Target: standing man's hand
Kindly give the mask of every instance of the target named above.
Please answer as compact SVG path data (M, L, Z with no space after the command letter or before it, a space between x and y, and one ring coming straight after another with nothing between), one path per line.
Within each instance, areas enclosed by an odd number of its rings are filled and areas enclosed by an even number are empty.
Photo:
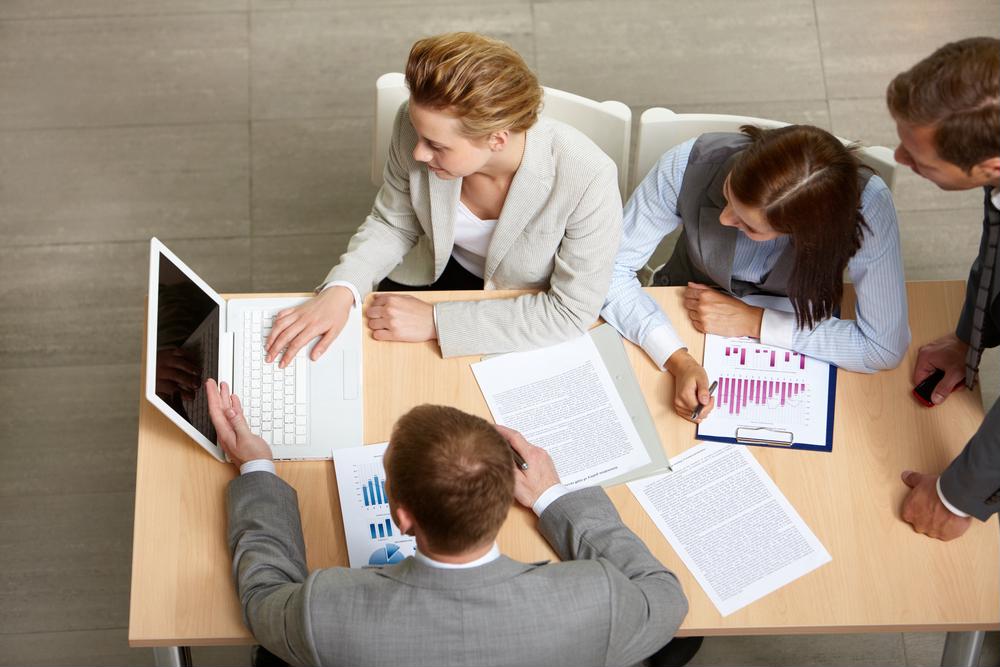
M518 431L499 425L495 425L496 430L507 440L510 445L524 460L528 466L528 470L522 470L512 463L515 469L515 486L514 490L515 498L519 503L530 509L541 495L551 487L560 483L560 479L550 456L544 449L531 445Z
M954 539L964 534L969 527L972 519L954 514L943 504L937 492L938 475L923 474L911 471L904 471L901 476L903 481L910 489L902 504L901 513L902 519L911 525L915 531L943 541Z
M260 437L251 432L245 419L241 404L237 396L230 393L227 383L223 382L220 388L213 379L208 379L205 385L210 417L218 435L220 444L231 461L238 468L248 461L262 459L272 460L273 456L269 445Z
M710 385L706 371L684 348L672 353L666 364L667 369L674 377L674 408L676 413L684 419L698 423L704 420L714 407L714 399L709 392ZM704 406L698 418L692 421L691 416L698 405Z
M955 334L949 334L921 347L919 351L912 378L913 384L917 385L938 369L944 371L944 375L933 390L932 399L933 404L941 404L955 390L964 386L966 356L968 349L968 344L962 341Z

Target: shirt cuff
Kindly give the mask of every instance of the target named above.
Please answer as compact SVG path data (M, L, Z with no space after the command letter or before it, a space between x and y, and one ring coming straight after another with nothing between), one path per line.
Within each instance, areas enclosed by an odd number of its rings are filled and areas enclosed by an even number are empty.
M665 365L667 361L676 351L687 347L670 327L666 325L660 325L647 334L641 345L647 354L661 370L665 370Z
M936 489L939 498L946 508L954 515L965 518L970 516L970 515L958 509L949 502L945 497L942 491L940 477L939 477L936 483Z
M267 459L258 459L245 462L240 466L240 475L248 474L248 473L261 471L276 474L276 469L273 460Z
M543 492L533 504L532 509L535 514L540 517L547 507L553 502L564 495L570 492L570 489L561 484L554 484Z
M350 290L354 298L354 301L356 306L361 304L361 300L360 293L354 285L348 282L339 280L335 280L322 285L320 289L317 290L317 294L331 287L336 286L344 287Z
M771 309L765 308L762 317L760 335L760 343L790 349L796 325L795 314Z

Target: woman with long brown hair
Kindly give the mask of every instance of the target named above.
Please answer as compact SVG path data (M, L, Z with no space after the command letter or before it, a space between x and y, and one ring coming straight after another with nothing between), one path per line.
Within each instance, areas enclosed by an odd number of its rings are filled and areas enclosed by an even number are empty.
M374 339L415 342L437 340L443 357L506 352L552 344L580 334L596 320L606 293L621 230L622 209L615 163L582 133L560 122L540 117L543 90L523 59L506 43L473 33L450 33L420 40L413 45L405 69L410 98L397 114L381 187L369 216L351 239L346 252L324 280L316 297L297 307L278 313L268 340L267 360L287 365L302 346L319 337L310 357L317 359L339 334L351 309L378 284L382 291L433 289L530 289L536 292L514 298L432 304L408 294L376 294L365 312Z
M708 333L759 338L764 343L788 348L852 371L873 372L898 366L910 342L897 219L888 186L833 135L815 126L793 125L770 130L745 125L740 133L709 133L673 148L662 157L633 194L625 210L622 242L602 316L675 377L674 410L687 419L700 403L702 420L712 408L707 373L688 352L657 304L642 291L636 275L664 237L680 227L682 231L670 261L654 275L654 284L686 286L683 303L696 330ZM838 319L845 268L856 286L857 302L855 320ZM793 312L747 304L741 297L758 294L787 297Z

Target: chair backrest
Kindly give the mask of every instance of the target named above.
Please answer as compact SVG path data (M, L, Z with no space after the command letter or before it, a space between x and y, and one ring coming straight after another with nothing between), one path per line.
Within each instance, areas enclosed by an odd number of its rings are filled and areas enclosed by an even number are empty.
M616 101L597 102L571 93L544 87L544 102L541 115L567 123L585 134L617 164L619 187L624 199L628 183L630 156L631 109L626 105ZM403 73L389 73L381 75L376 82L375 120L371 172L371 179L374 185L381 185L395 116L401 104L407 100L409 95Z
M630 191L634 189L666 151L679 144L707 132L737 132L740 126L748 124L770 129L785 126L789 123L744 116L713 114L679 114L661 107L646 109L640 117L638 132L637 153ZM891 191L895 185L896 163L891 149L880 146L862 147L859 158L883 179ZM846 145L851 142L841 138Z

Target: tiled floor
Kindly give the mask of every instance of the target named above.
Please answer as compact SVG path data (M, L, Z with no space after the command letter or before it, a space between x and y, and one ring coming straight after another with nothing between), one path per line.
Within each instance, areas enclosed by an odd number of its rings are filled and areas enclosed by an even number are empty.
M884 111L883 91L890 77L949 39L995 31L1000 13L996 0L776 0L483 2L366 0L2 0L0 9L0 359L0 664L152 664L151 652L126 647L139 355L148 236L162 237L220 291L306 290L321 279L369 208L375 191L368 178L374 79L383 72L400 70L414 38L447 30L480 30L510 41L536 70L544 84L600 99L622 99L638 113L649 106L746 114L816 124L870 144L894 145L893 125ZM944 193L905 171L899 178L897 193L908 278L963 278L977 245L981 206L980 193ZM940 661L941 634L897 634L711 639L695 664L800 665L884 664L933 665ZM196 664L249 664L246 647L195 649ZM987 356L986 395L996 398L1000 358ZM991 634L982 664L1000 664L1000 639Z

